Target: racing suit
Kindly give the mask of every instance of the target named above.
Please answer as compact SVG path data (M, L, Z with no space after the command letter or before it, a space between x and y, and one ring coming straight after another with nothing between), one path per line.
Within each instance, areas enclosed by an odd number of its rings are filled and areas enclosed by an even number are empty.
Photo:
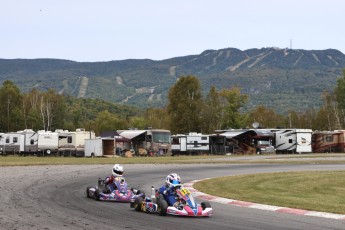
M159 188L159 193L163 195L163 196L167 202L169 206L174 206L174 204L178 201L176 196L177 196L175 191L174 191L173 187L168 187L170 186L163 185L163 186ZM166 190L166 194L165 192Z
M110 193L111 193L117 189L117 187L115 183L115 181L117 177L116 177L112 175L108 177L105 179L105 184L108 185L109 190L110 188Z

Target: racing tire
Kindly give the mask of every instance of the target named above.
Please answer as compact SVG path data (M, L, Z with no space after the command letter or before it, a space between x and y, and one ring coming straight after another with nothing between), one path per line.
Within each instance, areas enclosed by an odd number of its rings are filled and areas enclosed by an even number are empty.
M88 186L86 190L86 197L89 198L90 198L89 191L89 189L93 186Z
M164 198L162 194L160 194L159 197L157 204L158 208L157 206L157 211L160 216L166 216L167 214L168 203L167 202Z
M96 201L100 201L100 196L101 190L98 188L96 189L94 194L95 198Z
M141 197L137 197L134 202L134 207L135 211L141 211L141 207L143 200L143 198Z
M209 202L205 201L206 202L201 202L201 206L204 211L206 208L211 208L211 206Z
M145 196L145 192L140 190L137 190L136 194L134 195L140 195L141 193L141 197L144 198Z

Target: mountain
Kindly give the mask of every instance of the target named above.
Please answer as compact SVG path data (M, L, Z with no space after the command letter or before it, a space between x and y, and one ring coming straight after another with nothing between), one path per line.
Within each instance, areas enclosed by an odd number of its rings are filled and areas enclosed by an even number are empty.
M0 82L11 79L24 93L34 88L43 91L53 87L58 93L71 95L82 98L99 98L113 102L137 106L142 108L149 107L161 107L167 104L167 94L171 86L175 84L180 76L192 75L199 78L205 95L213 84L218 89L236 86L241 88L243 93L248 95L250 99L245 109L250 109L257 105L264 105L274 109L279 113L283 113L290 109L297 111L303 111L309 108L318 108L322 103L322 91L331 90L335 87L337 78L342 77L342 71L345 67L345 55L339 51L334 49L322 50L302 50L271 48L251 49L243 51L233 48L227 48L218 50L207 50L198 55L192 55L157 61L146 59L133 59L104 62L77 62L68 60L48 59L0 59Z

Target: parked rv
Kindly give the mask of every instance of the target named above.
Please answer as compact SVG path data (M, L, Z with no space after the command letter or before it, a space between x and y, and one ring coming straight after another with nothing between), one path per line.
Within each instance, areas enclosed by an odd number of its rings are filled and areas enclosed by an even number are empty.
M157 129L149 129L147 130L117 130L117 133L128 141L120 143L117 143L117 147L122 149L122 151L127 151L125 150L133 151L135 155L140 155L144 156L148 155L150 156L155 155L159 156L164 155L171 155L171 133L169 130Z
M182 134L172 135L171 138L171 145L172 155L187 154L196 154L209 153L210 149L209 144L209 135L202 134L200 133L193 132L186 134Z
M59 134L56 132L47 131L43 130L40 130L36 133L38 134L37 147L38 156L45 156L54 155L58 153L59 141Z
M345 130L337 130L333 131L316 131L312 133L312 149L314 153L331 153L336 152L341 153L339 152L344 152L344 134Z
M3 155L10 155L21 154L23 151L24 153L24 137L21 133L15 132L11 132L9 133L3 133L0 138L0 144L2 151Z
M93 131L85 131L85 129L81 128L80 129L76 129L76 131L60 130L56 130L59 136L59 144L58 155L61 156L75 156L75 157L79 156L84 156L85 143L85 139L93 139L97 137Z
M37 133L31 129L27 129L20 131L16 132L4 133L0 134L0 148L3 155L12 154L21 154L19 155L35 154L37 151Z
M215 135L211 136L212 144L211 148L215 150L214 145L218 143L224 143L219 141L221 137L224 137L226 142L227 150L230 153L254 154L275 153L275 149L272 143L273 142L274 134L270 130L262 129L235 129L231 130L217 130ZM217 141L213 140L217 137Z
M311 153L312 151L312 144L311 146L312 138L312 130L310 129L271 129L275 136L274 141L273 143L275 147L277 152L282 153Z

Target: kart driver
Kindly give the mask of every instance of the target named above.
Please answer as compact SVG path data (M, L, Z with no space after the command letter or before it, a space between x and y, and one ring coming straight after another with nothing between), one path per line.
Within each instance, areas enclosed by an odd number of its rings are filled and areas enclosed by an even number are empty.
M105 180L105 184L108 185L109 189L110 189L110 193L111 193L117 189L117 188L115 184L115 179L118 177L122 177L124 172L123 167L123 166L119 164L115 164L112 169L112 175L106 178Z
M165 184L159 189L159 193L163 195L169 206L173 206L177 208L179 206L179 202L178 202L175 190L173 189L174 185L181 184L181 180L179 175L175 173L171 173L166 177Z

